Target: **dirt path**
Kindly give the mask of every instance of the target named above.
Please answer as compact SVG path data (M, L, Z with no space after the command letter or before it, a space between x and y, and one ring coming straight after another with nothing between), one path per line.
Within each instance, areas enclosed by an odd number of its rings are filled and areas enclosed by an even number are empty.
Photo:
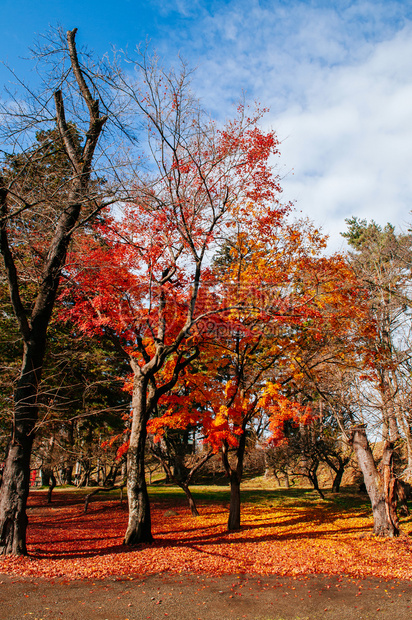
M355 579L346 577L310 576L304 578L247 576L215 577L183 575L177 576L163 575L144 578L113 578L100 581L67 581L60 579L47 581L38 579L19 578L0 575L0 620L18 620L22 619L41 620L166 620L242 620L350 620L354 619L405 620L412 618L412 583L374 579Z

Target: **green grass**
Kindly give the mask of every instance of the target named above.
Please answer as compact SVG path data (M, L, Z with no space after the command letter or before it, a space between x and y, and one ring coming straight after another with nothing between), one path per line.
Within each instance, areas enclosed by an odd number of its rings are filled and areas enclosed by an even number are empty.
M257 489L249 482L241 486L241 499L242 503L265 505L270 509L300 508L305 509L317 508L321 506L325 513L344 513L353 510L361 510L370 515L371 509L369 500L366 495L360 494L350 487L342 488L341 493L336 494L326 491L323 501L313 489L299 487L287 488L261 488L261 484L257 480ZM191 485L191 491L196 502L201 505L210 503L229 504L230 494L229 486L205 485ZM148 486L149 495L152 501L169 503L169 505L175 503L180 505L186 503L186 496L181 488L172 484L162 485L157 482ZM54 488L53 495L62 492L72 491L81 497L85 498L87 494L96 488L80 488L65 486ZM106 490L102 487L96 498L111 497L119 499L120 489ZM124 499L127 493L125 488L123 494Z
M242 502L260 504L269 504L273 507L286 507L290 506L299 507L323 506L327 509L350 510L354 508L370 509L370 504L367 496L359 494L349 487L343 488L340 494L325 493L325 500L321 499L318 494L309 488L300 488L254 489L249 487L241 488L241 496ZM224 503L230 500L230 491L228 486L224 487L211 485L197 485L191 487L191 491L196 501L207 503L220 502ZM160 486L156 484L148 487L150 497L154 500L171 500L179 498L185 498L184 492L179 487L171 485Z
M318 494L309 488L257 488L253 489L250 485L246 485L246 489L241 487L241 504L252 504L264 506L270 511L285 510L294 510L299 509L309 515L313 511L318 515L320 507L325 519L356 512L367 517L371 515L371 505L367 496L359 493L353 488L349 487L343 488L339 494L334 494L330 492L325 492L325 500L321 499ZM230 493L228 485L225 487L209 485L196 485L190 488L200 511L202 506L213 503L228 506L230 499ZM178 506L186 506L187 501L183 491L179 487L170 485L164 486L155 485L149 487L149 496L153 502L163 502L173 509L173 505Z

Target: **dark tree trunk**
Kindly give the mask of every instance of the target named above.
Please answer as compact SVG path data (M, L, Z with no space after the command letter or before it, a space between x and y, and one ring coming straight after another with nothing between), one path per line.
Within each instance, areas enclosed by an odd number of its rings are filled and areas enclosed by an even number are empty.
M129 519L124 541L128 545L133 545L152 542L150 506L145 477L145 451L147 415L146 400L147 381L143 378L135 378L133 400L132 404L133 418L127 460L127 490L129 506Z
M393 526L393 536L399 536L399 522L397 514L397 500L398 482L394 475L393 464L393 443L385 440L382 460L383 480L387 514L389 519Z
M319 466L319 462L314 462L314 463L308 474L308 477L311 482L314 489L324 501L325 497L322 491L319 486L318 476L317 475L317 471Z
M240 509L241 505L240 496L240 481L238 477L236 472L232 472L230 476L230 503L228 523L227 527L228 531L235 531L240 529Z
M271 468L270 461L267 450L265 450L264 455L264 478L269 478L271 474ZM279 481L277 477L275 472L273 472L278 483L279 483Z
M51 503L52 499L52 492L56 485L56 479L54 475L53 471L50 471L49 480L49 486L47 499L48 503Z
M83 472L80 479L79 484L78 486L83 487L89 486L90 479L91 467L90 459L86 458L85 457L82 461L82 466Z
M73 460L73 456L71 456L75 451L74 422L69 420L67 427L67 439L68 449L70 456L66 461L63 468L63 474L62 476L64 484L70 485L74 485L73 478L73 471L74 465Z
M26 506L29 488L30 460L31 444L29 447L30 439L25 445L14 443L9 451L4 470L0 508L1 529L0 534L0 552L6 554L23 555L27 553L26 542L26 532L28 520L26 514Z
M360 468L362 472L367 492L371 502L374 522L374 533L378 536L393 537L398 535L399 531L395 523L391 520L388 505L388 499L385 493L385 488L376 466L367 438L364 426L359 425L352 430L352 443L358 462ZM391 460L387 457L387 466Z
M184 482L181 481L177 483L181 487L185 494L188 501L190 511L191 511L192 516L196 516L195 517L199 516L199 514L195 501L191 492L188 485Z
M47 503L51 503L52 497L52 492L56 485L56 478L52 469L48 467L42 467L41 474L42 486L48 486Z
M32 343L30 347L25 346L22 370L15 393L15 412L12 437L3 473L3 480L0 497L0 554L6 554L23 555L27 553L26 542L26 532L28 520L26 514L26 506L30 483L30 459L34 435L34 429L37 418L37 390L41 375L41 369L44 353L44 341L39 343Z
M327 464L334 473L335 475L333 479L332 486L332 493L339 493L342 480L345 469L351 458L347 456L343 456L338 453L333 454L329 454L325 451L321 450L321 456L322 460L327 463Z
M409 516L410 513L407 502L408 497L409 485L405 484L402 480L397 480L397 498L400 510L402 511L405 516Z
M322 456L321 457L335 474L333 479L332 486L332 493L339 493L342 480L345 469L351 458L347 456L342 456L338 454L329 455L321 451Z
M345 466L341 466L336 472L335 470L335 474L332 485L332 493L339 493L340 491L340 487L345 469Z
M325 497L322 491L319 486L317 474L316 473L313 475L312 482L314 489L324 501Z
M177 477L173 474L169 460L169 456L167 452L167 447L164 452L160 443L158 447L157 447L152 443L149 448L153 455L160 463L169 479L176 483L185 493L192 516L199 517L199 513L195 501L191 492L189 486L194 476L214 454L211 450L202 457L189 469L185 464L182 458L179 466L173 469L180 471L180 477ZM148 475L152 475L150 471Z
M116 480L120 466L120 463L111 466L109 473L103 483L104 486L109 486L114 485L116 484Z
M114 480L115 476L113 475L114 471L114 467L115 466L111 465L107 474L104 468L103 473L103 486L111 486L111 483L114 484Z
M64 484L71 485L73 484L72 476L73 474L73 466L71 465L69 465L65 467L63 471L64 477L63 475Z
M50 478L50 474L49 470L48 470L42 466L40 472L41 482L41 487L48 486Z
M276 471L273 471L273 475L276 480L277 483L280 488L282 486L280 478L278 476Z
M244 424L242 429L243 433L239 438L239 443L236 452L236 467L231 467L228 456L228 447L226 443L223 445L222 452L222 457L225 470L229 478L230 484L230 502L228 523L227 527L228 531L235 531L240 529L240 512L241 508L240 493L240 488L243 472L243 467L246 444L246 436L245 429L247 421L245 419Z

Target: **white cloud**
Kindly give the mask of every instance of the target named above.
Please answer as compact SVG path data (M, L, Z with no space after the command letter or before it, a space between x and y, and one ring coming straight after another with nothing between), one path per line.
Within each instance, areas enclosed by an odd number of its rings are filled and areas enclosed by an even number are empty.
M339 248L343 241L339 235L345 228L345 218L355 215L384 224L388 221L406 228L412 206L412 99L412 9L400 0L287 0L230 0L223 2L198 2L198 13L185 37L175 41L191 64L197 66L194 88L214 115L222 118L233 115L233 104L237 104L244 89L250 102L257 101L271 110L267 123L276 129L282 142L279 170L282 175L294 169L284 180L285 199L296 199L298 208L331 234L331 248Z
M324 226L325 230L333 235L333 247L341 244L337 233L345 229L344 219L353 215L375 220L383 224L388 221L405 227L409 219L409 212L412 207L412 73L412 67L408 61L412 54L412 30L408 25L390 41L378 43L368 57L362 62L321 71L315 78L316 88L312 88L304 108L286 110L273 120L283 141L282 149L284 165L294 168L294 175L284 180L285 196L297 199L299 208Z

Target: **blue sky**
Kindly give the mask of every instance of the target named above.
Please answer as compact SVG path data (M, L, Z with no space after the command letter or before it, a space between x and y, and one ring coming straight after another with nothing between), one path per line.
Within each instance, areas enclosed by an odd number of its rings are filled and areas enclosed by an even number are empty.
M195 70L193 88L213 115L221 119L229 117L244 91L249 102L258 101L270 110L265 122L276 130L282 143L278 165L283 181L285 199L295 200L298 209L331 235L331 249L338 249L343 243L338 233L345 228L344 218L354 215L384 223L390 221L406 230L411 221L412 189L412 1L373 1L191 0L110 0L0 0L3 31L0 40L0 57L26 79L30 79L30 63L23 60L36 36L47 31L49 26L61 25L65 29L79 28L77 39L101 56L113 46L132 49L148 39L167 65L175 63L179 52ZM4 69L0 69L0 84L10 79Z

